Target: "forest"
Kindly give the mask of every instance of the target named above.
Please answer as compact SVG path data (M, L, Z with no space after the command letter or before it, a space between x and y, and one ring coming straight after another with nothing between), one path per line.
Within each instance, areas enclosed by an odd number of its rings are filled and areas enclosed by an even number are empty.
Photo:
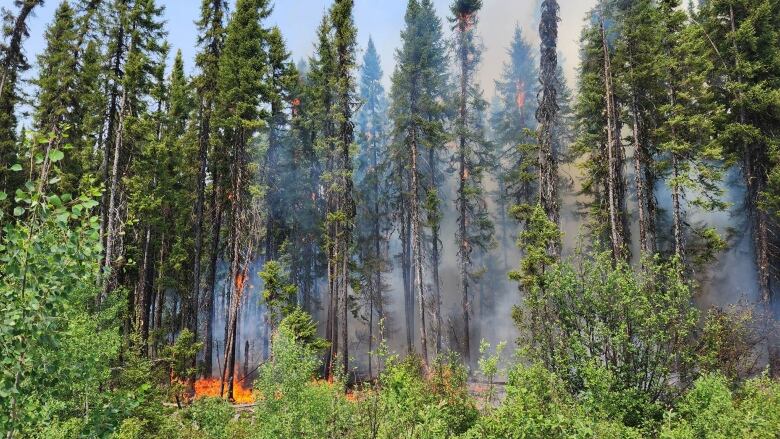
M185 2L199 14L196 22L165 21L166 0L57 0L52 19L37 29L32 19L54 0L3 0L0 45L0 436L13 438L226 438L778 438L780 432L780 0L594 0L576 24L563 19L570 0L533 0L533 27L518 25L502 47L500 73L486 84L484 31L495 25L482 16L487 3L511 4L507 0L397 0L404 9L399 44L386 60L383 41L359 38L355 0L328 0L307 55L293 54L282 28L272 23L273 0L207 0ZM194 59L188 60L169 34L173 26L189 26L197 37ZM562 31L580 28L577 59L562 56ZM28 44L36 33L44 38L39 51Z

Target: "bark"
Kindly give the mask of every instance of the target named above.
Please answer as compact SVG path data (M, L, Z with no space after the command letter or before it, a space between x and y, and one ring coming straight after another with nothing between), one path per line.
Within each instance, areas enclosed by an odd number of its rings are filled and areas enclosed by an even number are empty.
M148 291L149 279L148 277L151 263L151 230L149 226L145 228L142 249L142 258L135 290L135 320L134 329L141 335L141 346L139 346L142 353L146 353L148 348L148 340L149 328L148 324L149 310L149 300Z
M632 96L632 132L634 147L634 176L636 189L639 230L640 247L643 255L653 255L656 251L654 223L650 214L650 200L653 196L652 191L652 187L647 179L647 175L650 171L649 155L644 140L643 130L641 123L636 96Z
M414 311L413 278L414 274L411 268L411 227L408 206L403 207L401 226L402 252L402 259L401 264L404 286L405 312L407 349L410 354L414 351L413 335L414 321ZM407 197L403 197L405 202Z

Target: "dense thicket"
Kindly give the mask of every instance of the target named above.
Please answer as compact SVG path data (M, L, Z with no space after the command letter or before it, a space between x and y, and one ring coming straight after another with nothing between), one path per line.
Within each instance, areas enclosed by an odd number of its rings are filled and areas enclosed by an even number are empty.
M269 25L273 4L267 0L202 0L194 65L168 46L162 3L154 0L63 0L43 33L45 46L31 63L24 50L29 18L44 1L18 0L5 11L0 66L0 431L6 437L248 437L775 437L780 430L779 345L774 315L777 309L777 224L780 201L780 0L705 0L687 9L678 0L599 1L584 19L575 99L566 85L557 47L561 6L554 0L540 1L538 49L527 31L517 26L490 106L481 88L481 0L452 0L446 29L432 0L408 0L389 82L373 38L361 55L351 0L334 0L318 26L312 57L295 65L281 29ZM727 210L744 218L752 244L757 302L726 308L695 306L707 268L735 241L733 231L708 220ZM514 324L517 365L505 365L502 343L492 349L483 338ZM582 214L587 226L575 247L561 229ZM194 393L211 382L226 401ZM253 410L239 413L229 403L253 397ZM517 284L506 298L498 285L510 280ZM512 304L512 322L494 320ZM735 207L726 199L745 192ZM260 339L249 355L252 332Z

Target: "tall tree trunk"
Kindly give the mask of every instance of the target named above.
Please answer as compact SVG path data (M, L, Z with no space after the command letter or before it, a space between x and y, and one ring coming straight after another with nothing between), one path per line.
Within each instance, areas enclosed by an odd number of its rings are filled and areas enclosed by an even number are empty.
M206 287L207 291L207 296L204 301L205 307L204 314L206 318L206 328L204 338L204 356L205 360L204 375L207 377L213 376L214 322L216 319L216 312L215 299L217 264L219 255L222 215L221 186L219 182L219 175L215 171L214 178L212 200L212 221L211 240L209 268L207 283Z
M414 320L414 298L412 285L413 275L411 268L411 228L409 211L406 205L402 210L401 228L402 252L402 259L401 263L404 291L406 331L407 351L411 354L414 350L413 336ZM409 197L403 196L404 203L405 205Z
M124 90L120 104L119 115L117 123L118 127L114 141L111 177L110 184L108 188L109 198L107 213L106 242L104 252L105 252L103 266L109 271L103 285L100 302L102 302L107 298L109 293L116 285L116 274L113 266L115 249L118 232L119 197L120 171L121 152L124 145L124 120L128 110L127 95L127 90ZM118 250L116 253L121 254Z
M673 220L673 227L675 255L684 260L685 255L684 251L682 214L681 199L681 189L679 184L675 183L672 188ZM673 153L672 156L672 167L673 177L676 182L679 177L679 163L677 154Z
M442 326L441 303L441 284L439 272L440 260L439 239L440 227L438 218L431 224L431 245L432 243L431 264L434 299L435 326L436 338L436 353L439 354L442 349ZM432 145L429 149L429 165L431 169L431 189L437 191L438 198L438 190L436 158L435 148ZM436 214L438 216L438 205Z
M650 171L649 155L645 145L636 96L632 96L632 134L634 146L634 175L636 190L640 246L643 256L653 255L656 251L655 238L655 231L652 225L654 224L649 216L650 214L649 201L652 196L652 188L646 178L646 173Z
M539 29L541 41L540 52L540 71L541 97L537 111L536 117L539 124L539 176L540 202L549 220L559 226L560 221L560 210L558 196L558 167L553 137L555 120L558 112L557 93L557 48L559 12L559 6L556 0L543 0L541 8L541 17ZM560 254L559 244L551 244L549 251L556 256Z
M200 311L202 249L204 240L203 234L206 176L208 149L210 134L210 104L202 100L200 113L201 117L198 142L199 149L198 154L199 162L198 177L196 192L196 200L194 210L194 243L192 279L192 308L194 311L193 332L198 338L198 315ZM210 333L206 332L205 339L210 338ZM210 356L206 358L210 361ZM211 344L209 340L209 349ZM210 364L208 368L210 373Z
M427 368L428 365L427 335L425 297L424 292L423 261L422 254L422 226L419 211L420 193L417 163L418 156L417 131L416 127L412 126L410 130L411 178L412 190L411 211L413 231L412 254L413 252L415 275L415 289L417 294L420 317L420 335L421 347L423 362ZM413 115L415 111L413 102Z
M625 236L622 203L624 196L623 192L622 157L622 147L617 126L617 112L615 106L614 91L612 83L611 60L604 25L602 20L600 27L604 60L604 77L607 124L607 136L608 175L607 180L608 206L612 251L615 261L625 258Z
M468 121L468 77L469 69L468 50L465 35L467 31L467 17L460 17L458 27L460 38L460 74L459 121L458 148L458 169L459 175L458 198L457 202L458 206L459 248L459 268L460 286L462 298L462 311L464 327L463 352L466 364L470 364L471 358L470 333L470 312L468 266L470 261L471 245L469 241L468 228L466 182L469 176L469 171L466 160L467 146L466 132Z

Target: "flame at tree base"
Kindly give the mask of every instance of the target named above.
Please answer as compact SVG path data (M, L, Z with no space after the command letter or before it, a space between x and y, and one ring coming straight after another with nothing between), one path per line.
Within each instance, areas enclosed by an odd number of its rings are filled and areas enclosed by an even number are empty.
M220 393L221 381L219 378L203 378L196 381L194 385L195 391L195 399L198 399L206 397L221 397ZM247 404L254 403L255 399L251 388L246 388L241 381L237 379L234 382L233 394L234 402L237 404ZM225 385L225 396L227 393L227 382Z

